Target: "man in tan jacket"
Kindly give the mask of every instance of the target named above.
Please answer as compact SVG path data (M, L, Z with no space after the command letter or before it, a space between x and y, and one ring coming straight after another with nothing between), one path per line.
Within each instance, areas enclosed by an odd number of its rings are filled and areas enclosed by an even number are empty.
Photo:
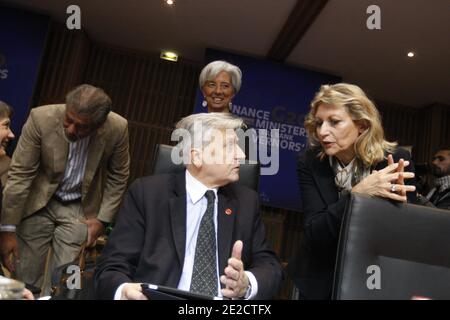
M7 183L3 193L3 205L0 222L0 250L2 261L6 268L22 281L44 289L44 293L48 295L50 288L50 274L54 269L75 259L83 242L92 245L103 232L105 224L112 221L118 209L125 191L129 175L129 145L127 120L111 111L111 100L103 90L89 85L80 85L66 95L66 104L42 106L31 110L30 116L24 126L16 149L13 155ZM44 278L45 262L50 246L53 252L45 283Z

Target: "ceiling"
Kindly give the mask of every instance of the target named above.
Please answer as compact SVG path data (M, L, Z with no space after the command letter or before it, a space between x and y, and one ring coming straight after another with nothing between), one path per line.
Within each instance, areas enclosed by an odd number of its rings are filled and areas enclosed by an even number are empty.
M68 16L65 9L72 4L80 5L82 28L92 40L149 52L158 52L162 49L172 49L180 53L181 58L202 62L205 48L209 47L253 56L270 58L275 42L287 38L294 41L280 61L288 64L326 72L343 77L344 81L358 84L376 99L412 107L419 107L434 103L450 104L450 0L329 0L321 10L311 20L297 38L291 36L291 29L286 29L285 24L297 26L308 19L308 15L293 15L303 3L311 3L316 0L176 0L174 6L169 6L162 0L130 0L126 1L112 0L6 0L6 4L50 15L55 20L64 22ZM381 10L381 30L369 30L366 26L367 6L377 4ZM405 55L411 50L417 55L411 59Z

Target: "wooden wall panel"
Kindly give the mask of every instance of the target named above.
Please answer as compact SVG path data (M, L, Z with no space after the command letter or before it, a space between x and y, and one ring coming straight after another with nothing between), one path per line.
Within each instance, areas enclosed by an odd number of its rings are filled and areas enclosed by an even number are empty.
M82 31L68 31L62 24L52 23L47 36L46 47L41 64L36 87L33 99L33 107L40 105L64 102L65 96L68 91L75 86L82 83L87 60L89 55L90 43L88 37Z
M129 122L130 146L131 163L130 174L130 182L134 181L137 178L149 175L152 171L154 154L156 144L170 144L170 138L171 130L147 125L145 124L134 122Z
M172 128L175 122L192 112L194 106L198 75L200 70L200 66L187 63L175 63L162 60L156 57L138 55L102 45L93 45L85 78L86 82L102 87L111 96L114 105L112 109L132 121L155 125L164 128Z
M418 122L416 121L418 110L384 103L383 105L379 103L378 108L382 117L382 122L387 141L396 141L400 145L415 145L416 141L416 137L415 130Z
M432 156L438 148L448 146L450 145L450 107L445 105L438 104L434 104L421 109L418 115L416 132L417 134L417 144L420 156L417 161L424 162L429 162Z
M91 50L84 81L91 84L101 87L110 95L113 102L113 110L128 119L130 125L131 171L130 182L138 177L150 174L155 145L159 143L170 144L170 134L176 122L184 116L191 114L194 106L199 66L187 63L176 63L165 61L153 56L138 54L100 44L93 44Z
M415 162L420 163L428 162L436 149L440 146L444 145L450 141L449 127L450 119L450 107L445 105L435 104L421 108L411 108L384 103L378 103L378 108L381 113L386 136L388 141L396 141L401 145L409 145L413 146L413 157Z

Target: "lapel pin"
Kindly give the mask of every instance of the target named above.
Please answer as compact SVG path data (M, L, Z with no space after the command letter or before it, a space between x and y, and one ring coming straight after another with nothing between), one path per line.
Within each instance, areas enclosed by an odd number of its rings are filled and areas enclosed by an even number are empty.
M232 214L232 210L229 208L228 207L225 211L226 216L227 215L231 215Z

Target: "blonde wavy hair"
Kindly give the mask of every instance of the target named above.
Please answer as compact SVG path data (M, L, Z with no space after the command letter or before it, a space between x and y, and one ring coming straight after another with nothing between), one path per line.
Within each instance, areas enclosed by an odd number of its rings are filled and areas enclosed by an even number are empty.
M397 142L389 142L384 139L384 133L379 112L374 104L366 95L361 88L355 85L344 83L339 83L332 85L322 85L312 101L310 111L305 118L304 126L308 134L309 145L313 147L320 147L320 140L317 134L317 122L315 117L318 107L322 104L326 104L343 106L354 122L361 124L366 128L364 132L358 136L354 144L354 150L356 155L363 163L365 167L370 167L385 159L385 153L393 153L397 146ZM318 155L322 160L325 156L325 153L323 148Z

